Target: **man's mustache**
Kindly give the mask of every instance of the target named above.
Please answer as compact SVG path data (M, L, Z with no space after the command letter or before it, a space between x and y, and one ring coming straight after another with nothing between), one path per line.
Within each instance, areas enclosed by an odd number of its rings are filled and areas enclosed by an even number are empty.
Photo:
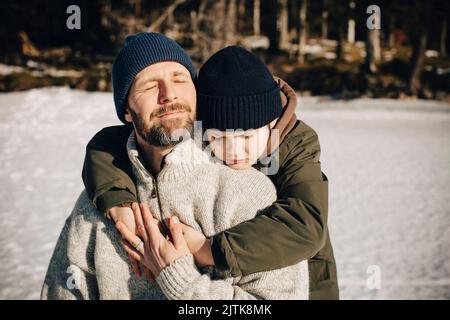
M191 109L188 105L180 103L172 103L170 104L164 105L157 110L153 111L151 115L151 119L158 117L159 117L165 113L172 112L185 111L190 113Z

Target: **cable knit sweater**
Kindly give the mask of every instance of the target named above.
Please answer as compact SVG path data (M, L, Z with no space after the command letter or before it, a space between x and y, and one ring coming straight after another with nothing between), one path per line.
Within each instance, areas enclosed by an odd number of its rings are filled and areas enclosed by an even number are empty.
M308 265L306 260L285 268L238 277L221 279L216 276L213 268L197 268L191 254L178 259L161 271L156 284L151 284L143 279L138 279L134 276L128 263L128 259L120 245L120 236L112 223L104 218L95 208L83 190L71 215L67 220L59 239L49 266L41 295L42 299L309 299ZM252 218L276 200L276 191L270 179L253 168L246 170L234 170L221 164L213 163L205 153L191 140L184 141L178 145L165 157L163 169L156 178L152 177L140 160L133 131L126 146L136 180L139 201L147 203L156 219L163 220L176 213L180 221L200 231L208 237Z

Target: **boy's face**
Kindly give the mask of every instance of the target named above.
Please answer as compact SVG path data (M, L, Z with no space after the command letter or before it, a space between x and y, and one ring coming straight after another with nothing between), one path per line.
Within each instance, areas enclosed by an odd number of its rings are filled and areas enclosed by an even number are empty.
M250 168L263 154L266 149L269 137L270 137L270 130L276 122L276 119L271 123L263 127L244 131L242 130L235 130L221 131L213 129L210 129L206 132L211 149L215 156L231 168L241 170Z
M196 103L196 93L194 85L189 72L184 66L176 62L168 61L153 64L142 70L135 78L129 92L128 101L128 107L125 113L125 118L127 122L132 122L138 134L151 145L162 146L175 145L171 141L172 134L178 129L184 129L191 131L195 117Z

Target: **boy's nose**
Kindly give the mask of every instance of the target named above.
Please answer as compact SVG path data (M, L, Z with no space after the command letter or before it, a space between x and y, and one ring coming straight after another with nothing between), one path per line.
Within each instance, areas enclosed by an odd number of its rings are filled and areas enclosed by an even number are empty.
M236 138L229 138L231 139L226 139L226 159L240 159L245 152L245 141L242 140L244 139Z

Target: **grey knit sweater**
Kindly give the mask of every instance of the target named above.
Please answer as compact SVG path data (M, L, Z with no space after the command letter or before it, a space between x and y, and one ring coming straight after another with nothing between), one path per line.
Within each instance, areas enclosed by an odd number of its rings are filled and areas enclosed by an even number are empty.
M41 295L42 299L309 299L308 265L306 260L285 268L233 278L221 279L215 275L213 268L196 268L192 254L187 255L175 261L161 272L155 284L151 284L144 279L139 279L134 276L129 265L127 256L119 245L121 236L116 230L113 223L107 220L97 211L83 190L71 215L66 222L51 260ZM276 200L276 191L270 179L253 168L246 170L234 170L220 164L213 163L205 153L191 140L180 143L165 158L164 166L157 178L153 178L143 165L138 155L134 131L128 141L127 148L136 180L139 200L148 204L155 218L162 220L176 214L182 222L200 231L208 237L252 218Z

